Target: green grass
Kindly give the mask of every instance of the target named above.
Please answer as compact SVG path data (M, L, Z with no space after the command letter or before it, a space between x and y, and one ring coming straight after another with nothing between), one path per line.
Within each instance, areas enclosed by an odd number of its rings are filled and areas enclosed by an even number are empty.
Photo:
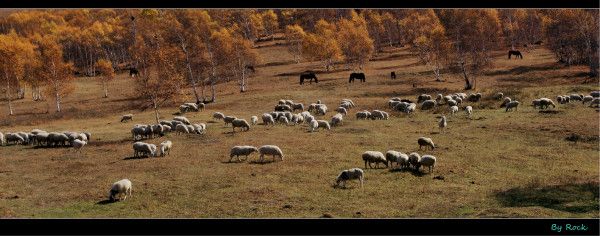
M174 147L170 156L163 158L127 159L132 156L130 129L135 123L153 123L153 111L136 109L140 101L133 100L132 80L123 75L111 83L109 98L103 99L101 88L95 78L78 78L76 93L65 99L63 114L57 115L45 103L33 102L28 98L15 102L16 116L8 117L4 111L0 116L0 131L6 132L39 128L51 131L75 130L92 132L92 141L80 156L64 148L39 149L22 146L0 147L0 217L210 217L319 217L326 213L338 217L598 217L599 146L596 138L574 144L564 139L572 133L593 137L599 136L598 111L579 104L557 105L557 114L543 114L529 106L532 99L544 96L554 99L556 95L574 92L583 93L598 89L597 83L582 83L585 67L563 67L555 65L549 51L536 49L523 60L506 60L503 56L496 59L496 69L478 79L478 89L485 97L500 91L522 102L517 112L504 112L497 101L486 99L472 105L475 110L470 120L462 110L454 116L448 116L448 130L440 135L437 125L438 117L447 110L417 112L409 116L392 111L390 120L378 121L355 120L354 113L360 110L387 109L387 100L394 96L413 99L423 91L460 92L463 85L461 78L445 74L446 82L438 82L411 56L395 56L407 54L405 49L377 56L385 59L372 61L366 69L367 83L347 84L348 71L318 74L320 83L300 86L296 76L276 76L316 68L318 63L276 63L290 61L292 57L280 46L258 48L265 64L250 81L248 92L240 94L235 82L218 86L218 100L202 112L185 114L193 123L207 122L209 132L203 136L181 136L173 134L147 141L156 144L168 139L173 141ZM252 126L250 131L231 134L231 128L212 122L211 115L216 111L246 119L272 110L279 99L290 99L307 105L320 99L333 110L342 98L350 98L359 106L351 110L343 125L328 131L309 133L306 126ZM434 173L416 174L409 171L391 171L387 169L367 169L364 189L360 189L356 182L349 182L349 189L335 189L330 187L340 170L356 167L365 168L360 155L367 150L387 151L391 150L435 155L438 161ZM260 145L277 144L285 153L285 160L263 164L253 163L258 157L255 153L244 163L229 163L229 149L235 145ZM105 204L110 185L123 177L133 181L133 197L123 202ZM177 101L160 109L162 118L170 119L177 110L177 102L193 100L189 88ZM438 147L433 151L419 151L416 139L421 136L431 137ZM134 122L119 123L120 115L134 112ZM392 68L399 75L396 81L386 77ZM444 176L444 180L433 179L438 175ZM323 117L329 121L333 112Z

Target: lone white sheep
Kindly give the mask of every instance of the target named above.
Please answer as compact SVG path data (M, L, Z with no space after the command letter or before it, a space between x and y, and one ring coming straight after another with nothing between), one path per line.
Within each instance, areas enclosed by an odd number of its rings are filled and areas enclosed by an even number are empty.
M435 146L431 138L421 137L419 138L418 139L419 149L421 150L423 146L428 146L432 149L430 150L434 150Z
M126 200L128 196L132 196L132 184L130 180L126 179L121 180L114 183L113 184L110 191L109 192L109 200L111 201L122 200ZM123 194L125 196L122 198Z
M439 122L438 125L440 129L440 132L444 133L444 130L447 126L447 121L445 116L442 116L442 117Z
M471 117L473 110L474 109L470 106L466 106L468 107L465 107L465 111L468 117Z
M363 187L364 179L364 172L362 169L358 168L351 168L353 169L344 170L340 173L336 179L336 183L335 186L344 187L345 187L346 181L351 180L358 179L360 183L360 187L362 188Z
M453 116L456 112L460 111L459 110L458 106L454 106L450 107L451 116L452 114Z

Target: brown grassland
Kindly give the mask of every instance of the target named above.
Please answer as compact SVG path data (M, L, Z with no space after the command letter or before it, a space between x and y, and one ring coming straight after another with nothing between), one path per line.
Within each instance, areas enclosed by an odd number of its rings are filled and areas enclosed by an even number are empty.
M386 102L393 96L414 99L421 93L431 94L461 92L464 82L457 76L445 73L445 82L437 82L406 48L390 50L380 54L366 67L367 83L347 83L348 72L340 65L332 73L318 73L320 83L299 85L297 74L308 69L323 68L316 62L294 63L282 45L267 45L258 48L262 61L250 83L248 92L240 94L236 81L218 85L217 103L208 104L205 111L185 114L194 123L206 122L209 130L205 136L169 135L145 141L156 144L168 139L175 143L171 155L163 158L130 159L133 155L130 128L137 123L154 123L153 110L138 110L139 102L134 99L133 81L124 73L110 84L109 98L103 98L101 86L96 78L77 78L75 92L65 99L63 113L55 113L51 102L32 102L30 97L14 102L16 116L7 116L5 100L0 103L0 131L4 133L38 128L50 131L90 131L93 139L80 155L67 148L37 148L19 145L0 147L0 217L51 218L143 217L240 218L319 217L326 213L339 217L599 217L599 112L579 102L557 106L554 113L542 113L530 106L531 100L541 97L555 98L558 94L584 93L599 89L598 80L586 78L587 67L565 67L556 63L550 51L540 47L525 53L522 60L507 60L504 52L498 52L494 59L495 67L477 80L477 91L483 93L484 101L469 104L475 109L471 120L462 112L449 117L447 133L440 134L436 124L445 108L434 111L418 111L409 116L390 111ZM246 119L272 110L279 99L290 99L307 105L320 99L333 110L343 97L352 99L358 107L351 110L340 127L308 133L306 125L265 127L259 123L247 132L231 133L231 128L211 119L212 113L218 111ZM331 188L331 184L341 170L356 167L365 168L360 155L367 150L387 151L392 149L407 153L416 152L435 155L438 161L433 174L383 169L365 169L365 188L359 188L356 181L350 182L348 189ZM285 160L260 164L255 162L259 155L254 154L245 162L229 163L229 149L235 145L261 146L267 144L279 145L285 154ZM123 177L133 181L133 196L125 201L105 204L110 185ZM500 91L522 102L517 112L505 112L490 95ZM381 109L390 112L391 119L374 121L356 120L353 113L366 109ZM433 151L419 151L416 141L419 136L431 137L438 147ZM162 119L170 119L177 110L175 102L160 109ZM582 135L586 140L574 143L564 139L572 133ZM133 122L119 123L120 115L129 113L135 114ZM193 101L191 91L186 88L186 95L177 101ZM395 70L399 78L391 80L388 73ZM334 113L330 111L323 119L329 120ZM444 176L444 180L433 179L438 175Z

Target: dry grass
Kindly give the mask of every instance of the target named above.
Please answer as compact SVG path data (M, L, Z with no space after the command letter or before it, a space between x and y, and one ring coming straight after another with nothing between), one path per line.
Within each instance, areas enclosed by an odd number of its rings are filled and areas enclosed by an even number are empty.
M469 120L462 111L449 119L446 134L439 134L437 127L438 114L419 111L407 117L391 111L392 117L385 121L363 121L354 119L354 112L365 109L387 109L387 100L394 95L413 99L421 92L458 92L464 84L457 76L445 75L446 82L438 82L404 49L387 51L367 66L367 83L347 83L348 72L339 67L337 72L319 74L320 83L300 86L294 73L315 68L319 63L292 63L283 45L258 47L263 59L255 77L250 80L249 91L240 96L236 84L218 85L219 98L203 112L186 114L191 121L208 123L208 134L204 136L180 136L172 134L148 142L157 144L169 138L175 144L170 157L161 158L131 159L132 151L129 129L135 123L152 123L153 112L134 109L139 103L133 99L132 81L123 74L110 85L111 98L103 99L101 89L94 78L78 78L76 93L65 99L63 114L57 115L46 103L33 102L28 98L15 102L16 116L7 117L5 112L0 113L0 131L5 132L40 128L53 131L84 130L92 132L92 141L80 156L67 149L56 148L42 149L20 146L0 147L0 217L318 217L326 213L338 217L598 217L599 148L597 138L575 144L564 139L573 133L588 137L598 137L598 111L578 104L558 105L556 114L539 112L528 105L532 98L575 92L585 93L598 89L597 80L587 83L582 75L586 67L558 67L549 51L537 48L521 60L506 60L503 54L496 59L497 68L478 79L478 90L486 95L501 91L523 102L518 111L507 113L497 107L500 102L485 100L475 106L473 117ZM212 123L210 116L215 110L247 119L271 110L281 97L308 104L320 99L332 109L343 98L352 98L357 104L341 126L328 131L308 133L306 126L284 127L253 126L249 132L233 133L220 122ZM438 162L433 175L383 169L367 169L365 188L360 189L352 182L348 190L329 187L340 170L363 166L360 154L367 150L385 151L393 149L408 153L419 150L415 139L421 136L431 137L439 147L436 151L418 152L436 155ZM229 164L229 149L235 145L259 145L277 144L285 153L285 160L258 165L256 153L245 162ZM105 204L110 184L123 177L133 181L133 197L124 202ZM168 120L177 109L172 105L161 109L161 115ZM120 114L135 113L133 123L119 123ZM388 79L390 70L396 70L398 80ZM191 101L191 94L187 90L183 100ZM444 180L433 179L438 175L444 176Z

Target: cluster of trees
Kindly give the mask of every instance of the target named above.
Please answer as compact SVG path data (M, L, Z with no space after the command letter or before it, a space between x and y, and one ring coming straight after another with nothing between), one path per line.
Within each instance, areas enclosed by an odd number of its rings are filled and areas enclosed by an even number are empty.
M26 86L31 87L33 100L53 99L56 103L56 110L60 112L60 100L72 90L73 75L100 76L103 86L102 96L109 97L107 85L115 76L115 72L127 68L135 68L140 72L136 79L137 95L155 109L158 120L158 109L163 103L180 94L187 88L191 89L197 101L209 102L216 100L216 84L236 79L242 93L248 89L248 81L252 71L247 69L259 63L259 56L253 48L256 42L263 40L274 40L277 35L284 35L290 52L298 63L303 60L320 61L327 71L340 62L353 70L362 70L371 58L385 48L408 45L421 63L431 70L437 80L442 81L443 72L455 73L465 80L465 89L476 88L476 78L493 66L491 56L494 50L519 49L542 41L555 54L557 60L567 65L589 65L591 76L598 76L598 11L578 9L560 10L483 9L477 10L459 10L455 9L421 10L395 9L383 10L320 9L247 10L173 10L131 9L127 10L37 10L3 12L0 16L0 81L8 101L9 113L12 114L11 94ZM210 87L210 95L204 91Z

